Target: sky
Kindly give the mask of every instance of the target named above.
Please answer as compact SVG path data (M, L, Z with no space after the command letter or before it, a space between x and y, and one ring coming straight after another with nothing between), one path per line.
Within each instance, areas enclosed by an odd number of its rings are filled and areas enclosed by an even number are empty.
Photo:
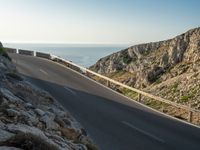
M85 44L83 43L104 44L132 44L158 41L171 38L188 30L200 26L200 0L0 0L0 41L5 42L16 42L49 43L78 43Z

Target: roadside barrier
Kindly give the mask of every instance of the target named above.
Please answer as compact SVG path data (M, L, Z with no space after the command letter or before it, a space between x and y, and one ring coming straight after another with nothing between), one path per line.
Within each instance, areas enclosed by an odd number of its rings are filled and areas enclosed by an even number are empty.
M177 108L179 108L187 111L188 112L188 116L187 118L188 122L192 122L193 120L193 114L196 113L200 114L200 110L195 109L191 107L191 105L188 106L177 103L160 97L143 91L129 86L114 80L102 75L88 69L84 67L78 65L70 61L68 61L60 57L54 55L38 52L36 52L36 56L51 60L64 65L78 72L87 76L90 74L98 77L105 80L107 82L107 86L108 88L111 83L118 86L119 86L137 93L138 95L138 100L140 103L142 96L167 104L168 104ZM20 50L18 50L18 53L21 54L34 56L34 51ZM11 53L14 52L16 51L11 51ZM8 49L10 49L9 47Z
M174 107L182 109L188 111L188 119L187 117L188 122L192 122L193 114L193 113L197 113L200 114L200 110L194 109L191 106L191 105L188 106L176 103L166 99L160 97L146 92L140 90L129 86L114 80L107 77L99 74L84 67L78 65L72 62L66 60L57 56L54 55L53 54L51 59L54 61L61 62L67 64L65 65L71 68L71 69L75 68L79 68L79 72L84 73L87 77L87 74L91 74L107 81L107 88L112 82L112 84L117 85L124 88L132 91L138 93L138 100L140 103L142 96L153 99L160 102L174 106Z
M17 49L4 47L4 50L9 53L17 53Z
M18 52L20 54L25 55L34 56L34 51L26 50L19 49Z
M38 52L36 52L36 57L46 58L47 59L51 59L51 55L46 53Z

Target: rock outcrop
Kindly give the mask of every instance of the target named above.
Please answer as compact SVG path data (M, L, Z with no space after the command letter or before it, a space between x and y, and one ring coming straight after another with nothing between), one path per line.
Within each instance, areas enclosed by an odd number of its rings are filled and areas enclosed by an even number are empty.
M95 145L91 141L86 132L72 116L48 93L34 86L21 77L17 71L16 68L8 58L0 55L0 150L56 150L89 150L96 149Z
M136 88L142 88L142 89L152 93L175 101L179 101L184 103L188 103L188 99L196 107L200 108L200 88L199 84L200 80L200 28L196 28L189 31L174 38L169 40L151 43L136 45L128 48L100 59L96 64L90 67L90 69L99 73L107 76ZM175 90L171 89L176 86Z

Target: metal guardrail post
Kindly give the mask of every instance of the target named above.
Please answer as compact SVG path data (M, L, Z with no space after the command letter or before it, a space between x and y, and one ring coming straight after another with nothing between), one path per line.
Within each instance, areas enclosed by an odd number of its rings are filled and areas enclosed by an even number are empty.
M141 102L141 99L142 95L140 94L138 94L138 101Z
M85 73L88 78L89 76L89 72L87 70L86 73Z
M161 110L163 113L165 109L163 108L165 108L163 104L161 104L162 106L161 105Z
M188 122L192 122L193 112L190 110L189 109L188 116ZM189 104L189 108L191 108L191 104Z
M106 81L108 82L106 83L107 87L110 87L110 81Z

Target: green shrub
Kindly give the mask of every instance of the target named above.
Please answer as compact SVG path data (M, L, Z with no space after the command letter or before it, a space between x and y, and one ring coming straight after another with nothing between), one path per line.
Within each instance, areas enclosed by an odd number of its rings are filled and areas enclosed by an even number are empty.
M162 83L161 79L160 78L156 80L155 83L158 84Z
M132 60L132 58L127 55L123 57L123 62L127 64L129 64Z
M186 95L185 96L181 96L180 99L181 102L188 102L188 101L190 97L191 96Z
M6 52L4 48L2 47L0 47L0 55L1 55L11 61L11 59L7 53Z
M0 54L4 53L5 52L3 47L0 47Z
M23 79L23 78L14 72L9 72L11 73L7 73L6 76L10 77L16 80L22 81Z
M172 84L171 90L173 93L177 92L177 90L179 83L177 81L173 86Z
M128 89L122 88L121 91L124 95L129 97L130 98L134 99L137 98L138 94L137 93L132 91Z

